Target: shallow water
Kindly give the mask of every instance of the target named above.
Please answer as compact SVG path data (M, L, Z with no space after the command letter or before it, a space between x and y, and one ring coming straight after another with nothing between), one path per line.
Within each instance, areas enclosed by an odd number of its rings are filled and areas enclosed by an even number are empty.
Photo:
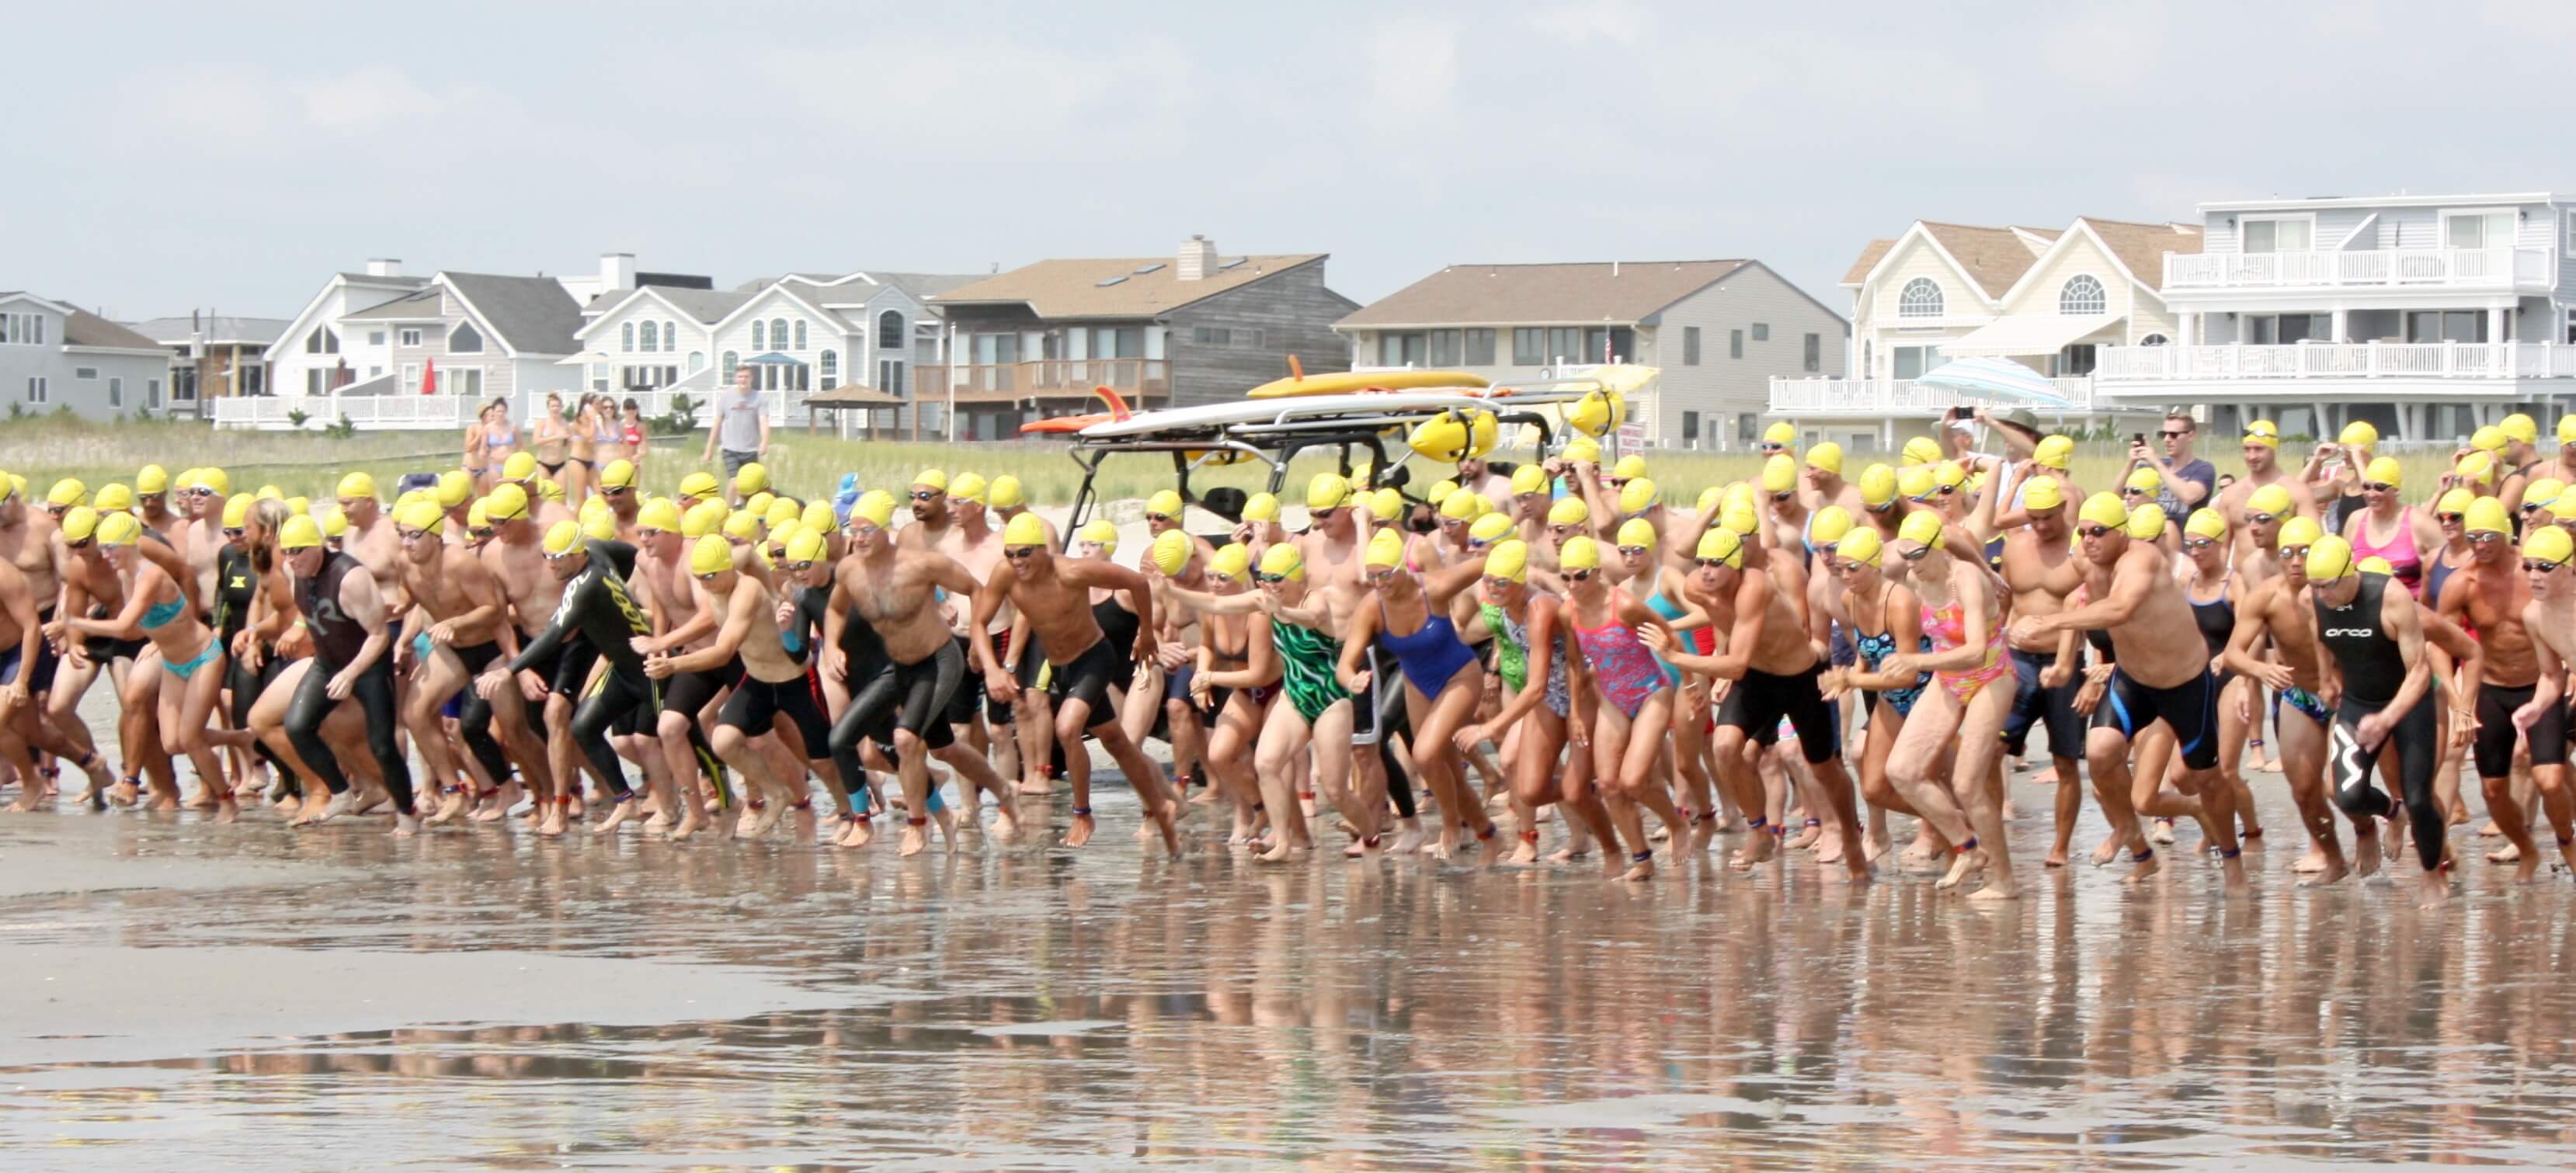
M2137 891L2111 870L2026 871L2026 899L1989 910L1894 874L1861 889L1823 880L1805 857L1746 876L1700 867L1644 885L1605 885L1591 868L1484 872L1429 863L1255 865L1206 835L1179 864L1141 857L1130 800L1110 781L1094 844L896 860L892 850L539 838L487 826L398 844L372 819L294 833L263 814L226 829L185 816L63 810L0 819L0 933L9 957L0 1021L0 1150L13 1168L199 1163L251 1168L765 1166L894 1168L1640 1168L1951 1163L2028 1168L2475 1162L2576 1165L2576 1017L2568 879L2518 888L2474 861L2448 910L2419 913L2409 883L2295 889L2288 842L2253 851L2254 897L2222 900L2211 870L2184 857ZM2278 776L2256 779L2276 838L2294 830ZM2045 814L2014 824L2016 855L2035 861L2047 832ZM2021 785L2024 809L2045 811L2045 791Z

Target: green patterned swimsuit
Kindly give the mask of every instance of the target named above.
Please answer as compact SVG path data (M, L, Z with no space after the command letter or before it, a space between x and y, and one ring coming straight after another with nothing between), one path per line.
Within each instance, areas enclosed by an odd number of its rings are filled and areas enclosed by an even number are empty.
M1332 705L1353 695L1340 686L1335 670L1342 649L1340 642L1315 630L1274 618L1271 622L1274 645L1282 660L1282 682L1289 700L1310 727Z

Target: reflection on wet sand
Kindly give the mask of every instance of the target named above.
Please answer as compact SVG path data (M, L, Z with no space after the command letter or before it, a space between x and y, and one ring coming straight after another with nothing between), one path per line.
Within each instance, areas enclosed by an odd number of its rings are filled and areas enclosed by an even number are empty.
M580 840L549 843L492 829L394 844L361 823L302 835L251 826L216 833L191 818L69 815L0 821L0 846L206 867L257 862L242 886L221 892L81 889L17 899L4 923L15 943L129 946L169 953L166 997L186 999L188 945L493 955L473 1019L513 1020L510 954L536 952L756 967L847 1004L774 1013L672 1000L652 987L582 991L630 1024L424 1025L456 992L405 988L312 990L277 972L276 997L336 1005L372 996L385 1028L194 1051L133 1064L47 1062L46 1010L9 1018L0 1146L110 1146L234 1165L680 1163L975 1167L1308 1165L1323 1168L1675 1168L1947 1161L1997 1165L2458 1161L2576 1162L2567 882L2516 889L2472 871L2463 901L2429 914L2385 884L2294 890L2283 858L2261 860L2255 898L2229 903L2187 862L2135 893L2093 871L2040 875L2018 907L1972 908L1916 879L1824 884L1804 859L1752 878L1694 870L1647 885L1602 885L1586 869L1484 873L1419 865L1259 867L1215 848L1176 864L1143 860L1120 834L1087 849L898 861L890 853ZM2015 827L2038 850L2044 819Z

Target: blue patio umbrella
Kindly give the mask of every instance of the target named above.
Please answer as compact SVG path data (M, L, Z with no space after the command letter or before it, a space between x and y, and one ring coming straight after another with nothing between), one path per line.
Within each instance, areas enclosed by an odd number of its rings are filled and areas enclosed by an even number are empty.
M779 352L771 352L741 360L747 364L774 365L806 365L803 360Z
M1917 383L1951 390L1960 394L2012 400L2046 406L2071 407L2073 402L2059 392L2051 380L2025 364L2002 357L1967 357L1952 360L1918 378Z

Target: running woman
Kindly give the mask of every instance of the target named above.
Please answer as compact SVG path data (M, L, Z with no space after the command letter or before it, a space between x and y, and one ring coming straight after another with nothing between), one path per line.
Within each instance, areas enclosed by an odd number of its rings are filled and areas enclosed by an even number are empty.
M297 607L312 637L315 656L290 701L283 727L299 758L321 779L334 798L314 820L349 812L348 784L336 756L319 732L327 716L353 697L365 715L367 743L396 809L395 836L408 838L419 831L409 768L398 742L390 615L375 578L350 554L325 551L319 526L308 516L291 516L280 526L278 543L294 579Z
M1529 865L1538 859L1537 808L1554 804L1578 817L1592 836L1604 842L1616 842L1597 791L1591 784L1593 763L1589 752L1577 752L1558 769L1568 741L1575 689L1568 668L1575 659L1564 646L1565 610L1558 596L1531 589L1528 583L1528 545L1512 538L1486 549L1479 621L1491 635L1496 649L1496 672L1507 694L1500 710L1483 723L1462 729L1456 737L1462 748L1489 740L1504 748L1507 768L1512 771L1512 807L1520 825L1520 844L1506 862ZM1605 867L1613 876L1623 869L1615 851L1605 856Z
M1929 669L1901 675L1887 667L1888 658L1909 650L1919 657L1934 650L1931 638L1922 633L1917 596L1882 570L1884 546L1876 530L1862 525L1844 534L1823 558L1844 585L1840 604L1855 642L1855 664L1828 669L1819 682L1829 700L1858 689L1868 718L1860 772L1861 793L1874 807L1923 818L1919 810L1892 785L1889 758L1909 716L1933 680ZM1875 829L1865 844L1867 856L1874 861L1890 844Z
M1653 772L1674 693L1655 656L1658 637L1667 657L1680 646L1658 615L1627 593L1612 589L1603 573L1597 542L1587 535L1569 537L1559 550L1559 572L1569 589L1568 623L1590 671L1584 677L1598 701L1594 727L1588 735L1596 777L1609 783L1608 815L1617 832L1600 840L1611 853L1604 874L1614 867L1621 840L1629 845L1628 867L1614 878L1630 881L1646 881L1654 876L1653 854L1638 807L1648 807L1682 841L1695 833ZM1722 534L1726 541L1720 556L1741 556L1732 531L1714 531L1701 543L1704 551Z
M1484 575L1482 557L1461 559L1456 565L1421 574L1404 569L1405 537L1390 527L1373 533L1364 556L1376 607L1360 611L1346 634L1337 670L1342 684L1355 693L1370 689L1375 673L1362 665L1365 650L1374 644L1393 656L1400 671L1415 765L1442 810L1441 830L1430 852L1439 859L1450 859L1461 827L1471 831L1484 846L1484 862L1490 865L1504 850L1491 819L1465 782L1463 752L1453 741L1455 733L1471 723L1484 672L1473 651L1459 638L1448 612L1452 602Z

